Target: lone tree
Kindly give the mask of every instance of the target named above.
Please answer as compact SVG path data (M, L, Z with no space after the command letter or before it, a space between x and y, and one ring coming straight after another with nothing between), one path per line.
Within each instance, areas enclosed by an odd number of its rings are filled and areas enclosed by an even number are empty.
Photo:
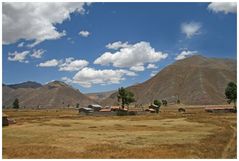
M177 103L178 104L180 104L180 100L178 98Z
M159 113L159 109L161 105L161 102L158 100L154 100L154 105L158 106L157 107L156 109L156 113Z
M128 107L130 103L135 102L134 94L131 92L126 90L126 89L122 87L118 89L118 93L117 98L118 98L118 102L121 102L121 106L123 110L126 104Z
M180 104L180 102L179 95L176 95L177 98L176 103L176 104Z
M167 106L167 100L162 100L162 104L165 106Z
M79 103L77 103L76 106L76 108L79 108Z
M13 103L13 108L15 109L19 109L19 100L16 98Z
M234 108L236 108L237 93L237 86L234 82L230 82L230 84L229 82L225 90L225 94L227 99L228 99L228 100L229 105L232 101L234 104Z

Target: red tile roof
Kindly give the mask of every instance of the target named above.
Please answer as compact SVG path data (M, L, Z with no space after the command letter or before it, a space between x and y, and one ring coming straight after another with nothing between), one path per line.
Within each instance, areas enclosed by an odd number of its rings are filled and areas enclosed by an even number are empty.
M111 109L101 109L100 112L111 112Z

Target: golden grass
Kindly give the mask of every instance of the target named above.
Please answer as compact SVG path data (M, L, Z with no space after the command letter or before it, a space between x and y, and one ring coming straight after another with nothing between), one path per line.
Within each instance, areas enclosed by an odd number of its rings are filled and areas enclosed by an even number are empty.
M4 113L17 120L17 124L3 128L3 158L236 158L236 114L232 113L213 114L204 112L203 108L186 108L187 113L183 114L177 112L177 108L171 107L163 107L160 114L154 114L139 116L109 116L105 117L85 116L79 116L75 110L65 109L58 110L54 109L50 110L36 110L38 111L28 110L16 111L12 110L4 111Z

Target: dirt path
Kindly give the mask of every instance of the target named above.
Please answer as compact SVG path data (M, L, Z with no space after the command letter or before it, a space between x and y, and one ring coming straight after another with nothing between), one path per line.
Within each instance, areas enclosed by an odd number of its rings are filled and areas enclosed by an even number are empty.
M234 142L236 138L236 133L237 135L236 131L236 127L234 127L231 125L230 124L230 128L232 128L233 132L233 134L228 143L225 147L222 153L222 158L230 158L231 156L230 155L230 151L234 150L233 149L233 142Z

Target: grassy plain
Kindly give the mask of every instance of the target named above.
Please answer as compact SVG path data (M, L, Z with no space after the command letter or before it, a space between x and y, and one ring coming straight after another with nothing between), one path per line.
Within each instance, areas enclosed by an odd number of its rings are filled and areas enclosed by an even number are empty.
M162 107L160 114L152 114L133 116L80 116L76 110L71 109L31 110L3 110L10 118L16 119L17 123L3 128L3 158L159 158L236 158L236 113L206 113L202 107L191 107L187 106L186 113L181 113L177 112L178 107Z

